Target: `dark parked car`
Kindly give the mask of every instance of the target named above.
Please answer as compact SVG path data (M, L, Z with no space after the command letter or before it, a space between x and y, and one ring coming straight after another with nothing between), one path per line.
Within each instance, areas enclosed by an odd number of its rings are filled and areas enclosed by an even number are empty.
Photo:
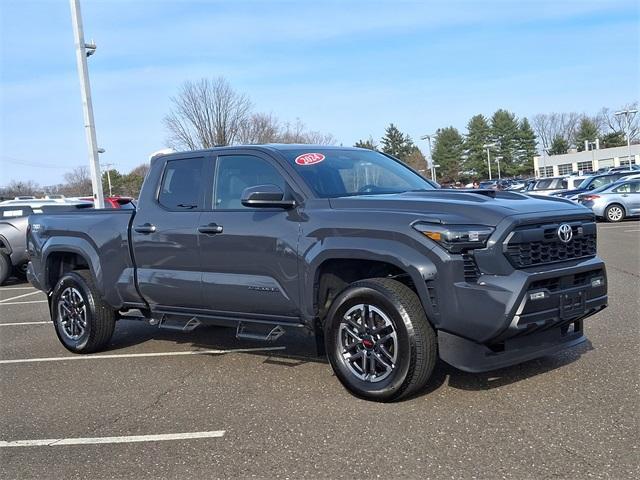
M173 329L191 330L202 323L235 326L238 338L273 340L293 329L313 335L342 383L357 396L382 401L396 399L420 390L427 383L438 357L465 371L476 372L505 367L584 342L583 320L607 306L607 281L604 263L596 254L596 224L592 211L562 199L539 199L512 192L436 189L413 170L390 156L364 149L299 145L273 145L220 148L154 157L135 210L99 210L88 213L30 216L28 246L31 260L27 275L34 286L50 294L51 314L59 340L72 352L90 353L108 346L117 319L137 308L150 323Z

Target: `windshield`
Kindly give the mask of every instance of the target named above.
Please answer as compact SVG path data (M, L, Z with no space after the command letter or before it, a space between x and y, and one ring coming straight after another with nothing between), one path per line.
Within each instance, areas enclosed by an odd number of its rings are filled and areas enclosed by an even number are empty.
M433 186L425 179L405 166L400 162L392 159L378 152L366 150L336 149L317 149L312 147L308 149L283 150L282 153L319 197L326 198L359 195L368 195L398 193L409 191L424 190L434 190Z

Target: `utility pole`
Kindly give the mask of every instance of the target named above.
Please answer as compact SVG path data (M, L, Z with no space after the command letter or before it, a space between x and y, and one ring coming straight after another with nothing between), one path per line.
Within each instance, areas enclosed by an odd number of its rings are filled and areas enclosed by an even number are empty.
M631 150L630 146L631 126L631 122L638 111L637 109L625 109L627 110L622 110L614 113L615 116L619 116L624 115L626 124L625 132L627 137L628 156L629 168L631 165Z
M96 48L95 44L85 44L84 37L81 13L79 0L70 0L71 12L75 41L77 64L80 82L86 136L89 149L89 158L94 204L98 208L105 208L103 193L97 143L96 137L89 79L88 72L87 57L93 54Z

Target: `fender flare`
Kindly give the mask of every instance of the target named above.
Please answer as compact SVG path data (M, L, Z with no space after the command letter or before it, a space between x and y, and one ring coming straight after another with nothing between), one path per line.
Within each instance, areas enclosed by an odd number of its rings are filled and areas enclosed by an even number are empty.
M413 281L420 300L431 322L435 320L426 282L435 278L437 273L435 264L422 252L407 244L389 239L359 238L355 241L364 246L354 245L354 237L325 238L322 242L315 243L304 255L303 278L303 283L301 295L303 315L309 319L315 317L315 291L320 267L326 260L355 259L378 261L390 264L407 273ZM424 245L425 250L429 250L429 246Z
M47 290L51 290L55 285L49 285L50 271L49 258L52 254L61 253L70 253L77 254L85 260L95 281L96 287L101 295L104 296L104 291L103 272L98 254L95 248L86 239L75 237L52 237L46 244L42 250L42 263L44 275L44 285Z

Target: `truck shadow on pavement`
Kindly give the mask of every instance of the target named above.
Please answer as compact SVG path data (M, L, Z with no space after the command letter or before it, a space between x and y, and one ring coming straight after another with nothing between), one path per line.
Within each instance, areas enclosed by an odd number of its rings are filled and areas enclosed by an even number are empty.
M231 328L203 326L191 332L178 332L159 329L143 321L122 320L118 322L114 336L107 350L115 351L150 341L158 341L176 344L188 344L197 349L236 350L234 349L264 348L264 351L245 352L244 355L252 355L263 359L263 363L291 368L311 363L328 365L327 358L317 356L315 340L312 335L300 329L289 331L278 342L264 342L241 340L236 339L235 330ZM594 349L588 340L582 344L554 355L547 356L510 367L483 373L468 373L457 369L441 361L437 363L431 378L426 387L409 398L415 398L427 395L445 386L465 391L483 391L498 388L532 378L566 366L576 361L584 354ZM268 350L273 347L284 347L283 350Z

